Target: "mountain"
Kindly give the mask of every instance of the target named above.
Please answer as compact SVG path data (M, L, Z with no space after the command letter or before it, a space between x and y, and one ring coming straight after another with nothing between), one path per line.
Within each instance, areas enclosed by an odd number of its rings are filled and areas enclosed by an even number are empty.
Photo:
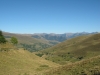
M72 38L78 36L84 35L95 34L99 32L87 33L89 32L81 32L79 33L69 33L59 34L51 33L49 34L45 33L37 34L33 34L32 37L39 39L43 38L47 40L53 40L61 42L66 40L70 38Z
M62 64L63 64L63 65L67 63L72 62L80 61L80 60L89 58L95 56L100 55L100 41L99 43L100 39L100 32L99 34L95 34L82 36L79 36L65 41L52 47L41 51L40 54L42 54L45 59L50 60L57 63Z
M55 45L55 46L41 51L36 54L41 54L43 55L41 56L47 60L53 61L53 62L61 64L63 66L61 66L51 69L44 73L44 75L100 75L100 41L99 43L100 39L100 33L98 34L94 34L90 35L80 36L67 40L57 45Z
M95 34L98 32L90 33L85 32L77 33L72 33L58 34L51 33L51 34L44 33L34 34L21 34L13 33L3 32L4 35L6 39L11 40L9 39L13 36L17 38L19 42L18 47L23 47L27 50L31 51L32 52L41 50L52 47L53 46L68 39L79 36L84 35Z

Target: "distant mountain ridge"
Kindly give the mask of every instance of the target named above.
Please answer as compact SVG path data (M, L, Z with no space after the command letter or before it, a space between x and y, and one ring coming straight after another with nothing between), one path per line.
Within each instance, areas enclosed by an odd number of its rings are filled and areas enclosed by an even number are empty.
M79 33L67 33L61 34L49 33L51 34L44 33L36 34L32 34L32 37L39 39L43 38L47 40L53 40L61 42L66 40L70 38L72 38L78 36L84 35L95 34L99 32L94 32L90 33L86 32L81 32Z

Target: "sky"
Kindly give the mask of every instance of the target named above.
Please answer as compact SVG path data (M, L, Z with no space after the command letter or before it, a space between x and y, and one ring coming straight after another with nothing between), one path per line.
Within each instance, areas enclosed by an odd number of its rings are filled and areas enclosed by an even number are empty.
M7 32L16 33L65 33L72 32L70 33L83 32L100 32L100 0L0 0L0 30Z

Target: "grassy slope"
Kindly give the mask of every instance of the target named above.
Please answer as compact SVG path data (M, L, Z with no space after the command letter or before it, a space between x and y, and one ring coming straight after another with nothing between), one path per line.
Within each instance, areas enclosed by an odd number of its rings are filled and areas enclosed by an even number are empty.
M41 40L31 37L31 35L20 34L8 33L4 32L4 34L3 32L4 36L8 36L12 37L13 36L17 38L19 42L20 43L24 43L29 44L41 42L42 43L47 43L49 42L45 40Z
M44 57L49 60L53 61L57 63L63 64L70 61L73 62L77 61L81 59L92 57L98 55L100 55L100 34L93 34L95 35L82 36L71 39L68 40L55 46L50 48L40 52L44 54L45 54Z
M100 55L93 57L89 59L84 60L69 64L56 68L55 68L51 70L46 72L45 75L100 75Z
M39 73L39 75L48 69L59 66L59 65L52 62L46 60L37 56L33 53L28 52L27 50L20 49L18 50L3 51L0 51L0 75L29 75L27 74L32 75L38 75ZM0 45L0 48L3 48L3 46L6 47L4 45ZM11 46L9 47L13 49L13 46L9 45ZM7 43L6 45L8 45ZM7 46L6 48L8 48Z

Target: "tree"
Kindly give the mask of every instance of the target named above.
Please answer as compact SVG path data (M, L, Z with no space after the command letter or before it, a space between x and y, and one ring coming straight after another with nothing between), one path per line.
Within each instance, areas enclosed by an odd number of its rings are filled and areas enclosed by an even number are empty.
M0 43L6 43L7 42L5 38L2 33L2 31L0 31Z
M18 42L17 38L13 37L11 37L11 41L13 44L17 44Z

